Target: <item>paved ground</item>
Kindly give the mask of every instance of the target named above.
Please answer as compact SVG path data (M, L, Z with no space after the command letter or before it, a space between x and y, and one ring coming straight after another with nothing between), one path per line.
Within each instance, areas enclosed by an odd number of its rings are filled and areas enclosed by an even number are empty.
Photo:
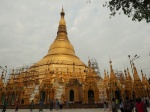
M51 111L51 112L109 112L107 111L102 110L104 109L99 109L95 108L97 109L65 109L56 111L56 110ZM28 109L19 109L19 111L17 112L30 112L30 110ZM7 109L7 111L5 112L15 112L15 110L13 109ZM49 109L44 109L43 112L50 112L50 111ZM39 112L39 110L37 109L35 109L31 112ZM148 108L148 112L150 112L150 108ZM121 110L117 111L120 112L120 111ZM1 112L1 108L0 110Z

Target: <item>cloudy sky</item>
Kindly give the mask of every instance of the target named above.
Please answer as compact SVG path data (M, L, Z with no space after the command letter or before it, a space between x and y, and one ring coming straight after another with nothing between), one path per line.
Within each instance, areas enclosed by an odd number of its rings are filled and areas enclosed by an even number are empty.
M3 66L7 65L9 69L20 67L26 65L30 65L38 61L46 55L50 46L54 40L56 36L59 22L61 9L63 4L65 14L65 18L67 26L67 30L70 41L74 47L77 56L86 64L89 56L90 59L95 58L98 63L102 77L104 69L109 70L109 61L111 57L114 70L123 71L127 66L131 71L129 63L128 55L131 55L131 59L136 54L141 57L134 61L139 73L139 76L141 76L140 70L142 69L144 73L149 77L150 75L150 58L149 54L150 50L150 25L144 21L140 22L134 22L129 18L121 14L119 17L118 15L110 19L108 14L110 14L109 9L103 7L102 5L106 0L91 0L91 3L87 3L87 0L0 0L0 66L5 67Z

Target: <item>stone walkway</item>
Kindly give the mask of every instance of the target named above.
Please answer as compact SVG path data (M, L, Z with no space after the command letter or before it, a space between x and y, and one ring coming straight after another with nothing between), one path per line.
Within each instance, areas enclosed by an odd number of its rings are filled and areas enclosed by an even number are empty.
M107 112L109 111L104 111L102 108L98 109L99 108L96 108L92 109L65 109L56 111L56 110L51 111L48 109L44 109L43 112ZM19 111L17 112L30 112L30 110L28 109L19 109ZM13 109L7 109L7 111L5 112L15 112L15 110ZM39 112L39 110L37 109L35 109L31 112ZM150 112L150 108L148 108L148 112ZM2 111L1 108L0 111ZM117 111L120 112L120 111L121 110Z

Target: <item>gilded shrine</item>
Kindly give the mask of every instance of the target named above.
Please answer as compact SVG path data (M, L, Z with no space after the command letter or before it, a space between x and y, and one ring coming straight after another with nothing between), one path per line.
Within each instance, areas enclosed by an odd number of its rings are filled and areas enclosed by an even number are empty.
M5 98L10 104L14 104L15 100L24 100L24 104L29 104L33 99L36 104L43 99L44 103L48 103L50 99L58 99L63 101L63 102L67 101L75 103L77 102L84 103L98 103L102 102L106 100L110 100L113 98L123 98L128 97L134 99L138 97L150 97L150 85L147 79L145 74L141 70L142 80L140 79L135 66L132 62L133 72L133 80L130 74L129 69L123 71L125 73L121 73L118 79L114 70L113 69L112 62L110 59L110 73L104 69L104 79L98 74L96 72L93 65L89 60L87 65L82 62L78 56L76 56L74 48L72 44L71 44L67 35L67 31L65 19L65 13L63 9L60 14L61 16L59 23L57 35L54 41L50 46L47 54L39 61L31 66L27 69L22 68L20 72L16 74L14 70L12 70L11 76L5 85L3 79L3 73L0 80L0 99L1 105Z

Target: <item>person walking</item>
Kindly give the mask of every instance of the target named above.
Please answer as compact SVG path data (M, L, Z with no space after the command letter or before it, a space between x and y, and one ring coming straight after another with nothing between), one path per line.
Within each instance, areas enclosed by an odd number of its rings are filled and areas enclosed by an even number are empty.
M124 112L124 104L121 98L120 101L120 108L121 112Z
M63 107L63 102L61 101L59 103L61 111Z
M50 99L50 111L54 110L53 109L53 105L54 103L52 99Z
M66 103L66 107L68 110L69 106L69 101L67 99Z
M119 109L119 99L117 97L116 102L116 108Z
M141 102L141 98L140 97L136 103L137 112L148 112L148 111L146 107L142 101Z
M7 107L7 103L6 98L4 101L3 108L2 112L5 112Z
M57 111L59 107L59 102L57 98L55 102L55 107L56 111Z
M118 112L116 103L114 97L112 100L112 112Z
M41 99L39 103L40 109L39 107L39 112L43 112L43 101Z
M32 112L34 105L34 101L32 99L30 106L30 112Z
M111 101L108 101L108 112L112 112L112 105Z
M18 112L19 104L19 100L15 102L15 112Z
M104 104L104 111L107 111L107 104L104 100L103 106Z

